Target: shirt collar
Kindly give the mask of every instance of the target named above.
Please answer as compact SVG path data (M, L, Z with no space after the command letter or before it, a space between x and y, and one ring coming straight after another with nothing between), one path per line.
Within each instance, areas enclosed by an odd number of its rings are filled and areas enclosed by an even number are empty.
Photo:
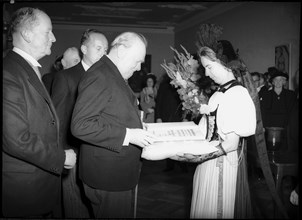
M13 51L17 53L29 62L30 62L30 64L36 67L41 67L41 66L37 60L32 57L32 56L20 49L16 47L15 48L14 46Z
M85 71L86 71L91 67L89 66L82 60L81 62Z

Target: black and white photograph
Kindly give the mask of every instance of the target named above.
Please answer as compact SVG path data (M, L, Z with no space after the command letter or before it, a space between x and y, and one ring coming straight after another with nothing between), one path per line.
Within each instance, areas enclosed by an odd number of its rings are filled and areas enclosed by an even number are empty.
M2 125L2 138L1 219L232 219L300 219L299 198L299 87L301 15L301 1L164 1L158 2L148 1L126 2L82 0L3 0Z

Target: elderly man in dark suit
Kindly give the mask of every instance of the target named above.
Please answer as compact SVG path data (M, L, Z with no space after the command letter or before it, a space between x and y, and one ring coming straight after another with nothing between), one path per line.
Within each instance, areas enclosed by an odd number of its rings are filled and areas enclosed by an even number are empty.
M12 17L11 30L14 48L7 55L3 61L3 117L2 172L2 213L4 217L61 217L58 215L54 215L54 211L60 201L61 181L61 173L64 167L70 169L75 165L76 159L76 155L73 150L64 150L59 143L59 121L55 109L49 96L41 81L41 77L38 67L41 65L37 62L43 57L50 54L52 43L56 40L52 30L52 24L50 19L46 13L38 9L26 7L18 9Z
M64 70L55 75L52 87L52 92L51 96L59 118L60 120L60 137L63 143L64 149L74 149L78 155L80 145L80 140L72 136L70 129L71 118L73 110L77 97L78 92L77 92L79 81L91 65L92 65L102 57L106 52L108 48L108 42L104 34L97 30L93 29L88 29L83 34L81 40L81 50L83 54L83 60L75 66ZM71 170L67 170L63 176L62 180L63 186L63 193L64 215L65 218L89 218L90 216L86 201L82 184L78 177L77 165Z
M132 207L133 199L133 190L138 183L140 174L141 164L141 149L153 143L155 138L152 134L144 130L141 119L141 114L138 108L138 100L128 85L126 80L131 77L134 71L140 70L141 64L144 60L146 52L147 41L142 35L131 32L127 32L120 35L112 42L110 51L108 56L104 56L88 70L79 83L78 92L78 97L74 108L71 125L72 134L83 141L80 150L80 158L79 165L80 177L84 184L85 193L90 200L93 207L95 218L129 218L133 217Z

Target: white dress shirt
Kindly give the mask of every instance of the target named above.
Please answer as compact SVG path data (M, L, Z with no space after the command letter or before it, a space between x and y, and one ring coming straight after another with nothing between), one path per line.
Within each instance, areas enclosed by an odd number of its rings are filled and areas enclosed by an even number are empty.
M13 51L17 53L21 56L26 60L28 61L31 66L36 67L38 70L38 67L42 67L41 66L37 60L27 53L20 49L16 47L15 48L14 46ZM40 72L38 72L34 69L37 75L41 82L41 76Z

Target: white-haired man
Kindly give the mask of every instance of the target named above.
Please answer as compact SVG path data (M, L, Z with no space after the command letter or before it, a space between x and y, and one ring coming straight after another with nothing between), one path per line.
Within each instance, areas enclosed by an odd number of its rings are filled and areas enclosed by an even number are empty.
M51 100L41 80L41 76L38 67L42 66L37 61L45 56L51 54L51 49L52 43L56 41L55 37L52 31L52 24L48 15L44 12L35 8L25 7L17 10L12 16L11 29L14 47L3 60L3 122L2 167L2 213L4 217L40 218L47 217L61 217L59 212L61 193L61 175L63 168L71 169L75 165L76 159L76 154L72 149L64 150L59 140L59 120Z
M140 174L141 164L141 150L154 142L155 138L152 134L143 129L137 98L127 84L126 80L131 77L134 71L140 70L141 64L144 60L146 53L147 41L142 35L131 32L125 32L120 35L112 42L110 51L108 55L103 57L88 70L81 80L78 89L79 94L74 108L71 125L72 134L83 141L80 150L80 159L79 163L80 177L84 184L85 193L90 200L93 208L95 218L129 218L133 217L133 190L138 183Z

